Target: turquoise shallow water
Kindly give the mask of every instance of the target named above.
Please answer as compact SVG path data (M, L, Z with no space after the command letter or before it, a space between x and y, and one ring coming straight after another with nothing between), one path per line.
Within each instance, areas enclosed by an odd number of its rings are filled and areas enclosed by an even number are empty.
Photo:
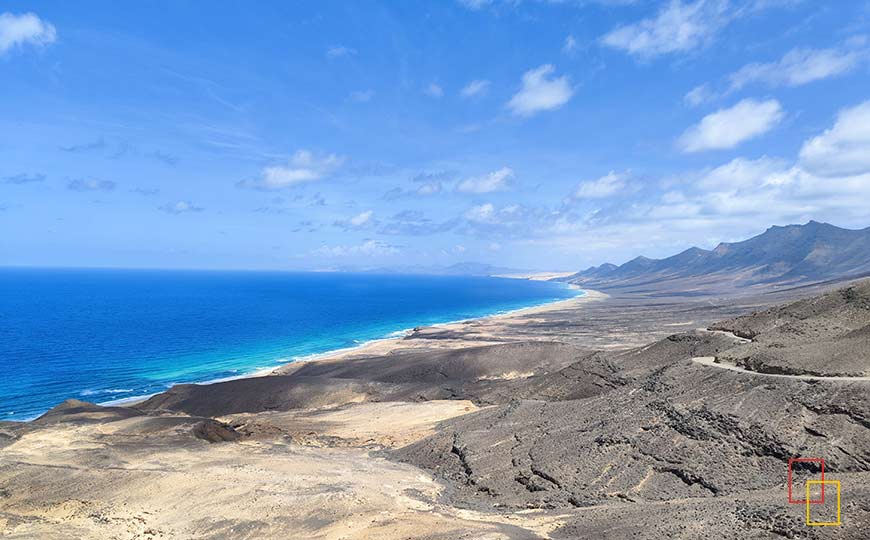
M0 269L0 419L28 419L71 397L100 403L157 393L179 382L199 382L240 376L308 356L355 346L374 339L385 338L412 327L483 316L573 297L579 293L561 284L500 278L312 273L54 269Z

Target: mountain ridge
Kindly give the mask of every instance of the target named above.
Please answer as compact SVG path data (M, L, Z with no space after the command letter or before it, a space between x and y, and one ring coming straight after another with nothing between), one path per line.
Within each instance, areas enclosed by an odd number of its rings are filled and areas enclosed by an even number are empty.
M711 292L720 292L728 289L796 285L862 275L870 272L870 227L859 229L847 229L812 220L801 225L772 226L757 236L738 242L723 242L709 250L693 247L666 258L656 259L639 256L619 266L609 263L585 269L562 280L580 285L601 288L634 288L655 284L692 285L709 288Z

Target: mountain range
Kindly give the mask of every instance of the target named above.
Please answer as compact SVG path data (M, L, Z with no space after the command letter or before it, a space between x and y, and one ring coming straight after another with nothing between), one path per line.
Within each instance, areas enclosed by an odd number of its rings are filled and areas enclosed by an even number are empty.
M662 259L652 259L640 256L619 266L607 263L581 271L561 280L591 288L630 290L634 291L671 289L688 295L724 292L739 290L755 291L759 289L789 287L826 281L834 281L870 275L870 227L858 230L843 229L830 224L811 221L803 225L774 226L759 235L744 241L732 243L721 243L711 250L693 247L673 256Z

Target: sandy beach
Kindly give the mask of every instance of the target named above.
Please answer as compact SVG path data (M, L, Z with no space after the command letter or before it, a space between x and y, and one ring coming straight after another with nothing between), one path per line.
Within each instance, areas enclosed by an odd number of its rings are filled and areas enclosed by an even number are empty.
M454 322L418 327L408 331L406 336L374 340L358 347L325 353L292 362L274 369L264 370L248 376L263 376L273 374L285 374L293 372L301 362L314 361L336 361L344 359L391 354L403 350L426 349L456 349L478 345L482 343L492 344L512 342L517 339L509 330L511 326L533 324L539 320L534 316L582 309L584 305L606 299L608 295L598 291L582 289L583 294L569 299L556 301L533 307L523 308L500 314ZM580 291L580 287L571 286Z

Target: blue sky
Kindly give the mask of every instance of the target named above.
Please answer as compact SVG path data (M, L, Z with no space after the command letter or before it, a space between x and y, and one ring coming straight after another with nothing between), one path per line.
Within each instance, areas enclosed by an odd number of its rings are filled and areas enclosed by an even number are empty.
M478 261L519 268L576 269L604 262L622 262L636 255L665 256L694 245L707 247L757 234L771 225L818 220L855 228L870 224L870 1L749 0L445 1L433 2L139 2L3 2L0 17L0 265L301 269L355 268Z

